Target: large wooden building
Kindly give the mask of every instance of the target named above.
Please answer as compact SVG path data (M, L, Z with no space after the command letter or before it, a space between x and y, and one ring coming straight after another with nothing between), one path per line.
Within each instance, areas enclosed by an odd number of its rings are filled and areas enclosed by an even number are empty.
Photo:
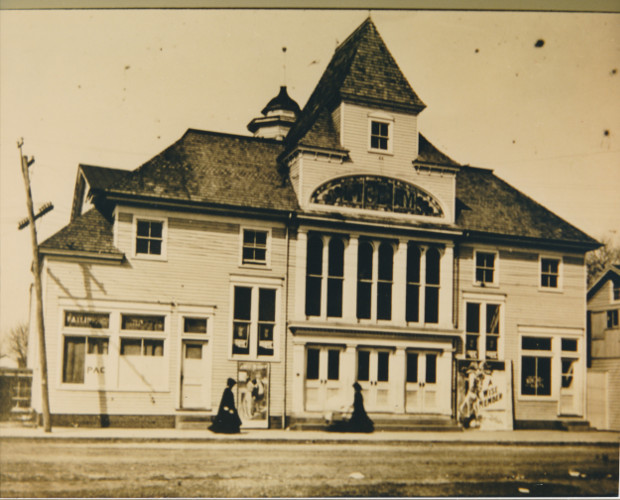
M81 165L78 170L71 222L41 245L51 414L55 423L172 426L187 414L207 419L215 412L227 377L238 379L236 399L246 426L279 426L320 419L352 402L354 381L361 383L367 410L375 420L430 418L456 420L469 365L505 375L504 411L519 425L585 420L586 253L599 243L494 175L492 170L461 165L436 149L418 130L417 118L425 106L405 78L369 18L339 46L303 110L284 89L249 123L250 137L189 129L176 143L133 171ZM481 405L493 403L490 387Z

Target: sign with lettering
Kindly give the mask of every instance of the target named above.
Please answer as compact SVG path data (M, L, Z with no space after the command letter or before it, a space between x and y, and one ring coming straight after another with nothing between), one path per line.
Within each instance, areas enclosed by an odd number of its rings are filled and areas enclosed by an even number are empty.
M80 311L65 311L65 326L70 327L95 328L100 329L105 329L109 328L109 313L84 312Z
M164 316L148 315L130 315L122 314L122 329L125 330L158 331L164 331L164 322L165 318Z
M438 202L432 196L416 186L397 179L379 176L364 175L366 176L350 176L338 178L328 182L319 187L313 194L311 198L312 203L372 210L438 217L443 216L443 212Z
M511 378L511 361L480 361L460 360L458 374L458 420L466 428L478 428L482 430L513 430Z

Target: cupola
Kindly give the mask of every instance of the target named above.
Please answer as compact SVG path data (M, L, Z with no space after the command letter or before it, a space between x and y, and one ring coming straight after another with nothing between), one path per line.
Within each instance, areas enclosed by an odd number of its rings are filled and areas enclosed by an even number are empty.
M282 140L295 122L300 113L299 105L288 95L286 86L281 86L279 94L269 101L269 102L261 112L263 116L255 118L249 123L247 127L249 131L253 133L255 137L272 138Z

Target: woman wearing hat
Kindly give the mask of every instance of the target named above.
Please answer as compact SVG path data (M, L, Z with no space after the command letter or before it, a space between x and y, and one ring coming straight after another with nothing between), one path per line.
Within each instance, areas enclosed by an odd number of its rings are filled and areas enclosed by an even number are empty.
M362 432L369 433L374 431L374 424L367 414L365 410L363 402L362 387L357 381L353 385L354 390L355 390L352 415L348 421L341 421L333 423L328 429L329 431L342 432Z
M211 426L209 428L212 432L219 433L239 433L240 429L241 421L235 406L234 397L232 389L237 382L233 379L228 377L227 386L223 392L217 415Z

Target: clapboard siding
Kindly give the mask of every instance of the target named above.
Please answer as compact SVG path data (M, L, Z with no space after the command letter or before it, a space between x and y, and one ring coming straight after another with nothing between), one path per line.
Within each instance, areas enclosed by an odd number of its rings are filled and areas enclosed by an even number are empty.
M618 358L615 359L597 359L592 361L592 370L607 372L607 404L609 429L612 430L620 431L620 362Z
M445 220L451 223L454 219L454 202L455 174L448 172L417 172L411 163L418 157L418 139L415 116L402 113L390 113L394 118L393 153L380 154L368 152L369 128L368 114L373 111L367 108L350 104L342 104L344 108L342 125L343 136L343 146L350 151L350 161L342 162L322 156L311 154L304 155L299 180L301 187L297 192L301 206L307 208L312 194L320 185L334 178L347 175L376 175L397 178L416 185L434 196L440 203L445 213ZM335 111L334 116L340 112Z
M607 280L588 301L588 308L591 310L597 310L608 309L615 308L610 304L612 304L612 290L613 284L611 280ZM615 307L620 307L620 303L615 303Z
M47 258L45 292L48 357L50 361L50 398L53 413L99 413L104 409L111 414L171 414L178 407L180 358L180 314L176 307L191 306L215 307L211 341L212 361L211 407L216 410L227 376L237 377L237 361L229 359L231 275L281 278L279 327L280 358L271 363L270 411L273 416L282 414L285 320L286 230L283 223L227 217L145 211L133 212L130 207L120 209L116 225L118 248L126 252L126 260L121 264L104 264L96 262L73 262L59 258ZM111 300L126 304L126 311L132 311L134 303L145 304L168 315L165 350L168 372L168 388L164 392L67 390L60 387L62 363L62 330L59 301L68 299L99 305ZM165 260L151 260L132 257L134 218L150 216L166 218L167 222L167 254ZM271 229L271 259L268 268L248 268L240 265L240 227L263 227Z

